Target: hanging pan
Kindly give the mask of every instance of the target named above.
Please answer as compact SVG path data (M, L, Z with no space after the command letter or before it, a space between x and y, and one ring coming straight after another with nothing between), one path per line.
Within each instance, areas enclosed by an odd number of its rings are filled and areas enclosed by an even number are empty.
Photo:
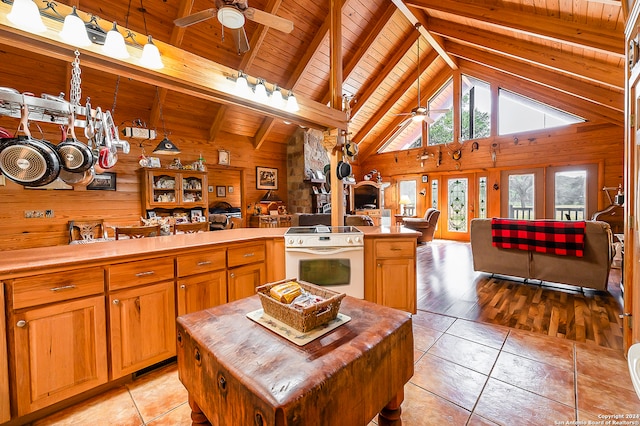
M60 170L60 160L54 148L44 141L32 138L28 126L28 107L23 103L21 120L16 135L22 130L25 136L17 136L5 142L0 151L0 169L5 176L16 183L27 186L43 186L52 182L58 177Z
M77 140L74 127L75 123L75 116L72 111L69 116L69 121L65 131L63 127L63 141L57 145L56 149L61 161L61 165L64 170L71 172L83 172L89 169L94 163L92 150L85 144Z
M65 161L70 161L70 158L61 158L62 166L60 171L59 178L67 184L75 187L78 186L85 186L92 181L95 175L93 168L94 159L92 150L87 145L86 147L89 156L90 166L85 170L79 170L77 167L74 171L64 166ZM61 150L60 146L68 140L68 129L61 125L62 137L62 142L56 148L58 154L62 157L65 150ZM71 137L75 138L73 130Z

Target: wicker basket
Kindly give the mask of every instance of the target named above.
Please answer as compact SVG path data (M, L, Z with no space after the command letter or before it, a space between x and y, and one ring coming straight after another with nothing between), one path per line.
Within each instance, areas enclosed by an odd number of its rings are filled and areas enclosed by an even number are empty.
M338 293L313 284L295 279L288 279L263 285L255 288L260 298L264 311L268 315L302 332L306 332L324 324L336 318L340 307L341 301L346 295L343 293ZM270 290L273 286L290 281L295 281L304 289L315 295L320 296L326 300L310 306L302 310L295 309L290 305L282 303L274 299L270 295Z

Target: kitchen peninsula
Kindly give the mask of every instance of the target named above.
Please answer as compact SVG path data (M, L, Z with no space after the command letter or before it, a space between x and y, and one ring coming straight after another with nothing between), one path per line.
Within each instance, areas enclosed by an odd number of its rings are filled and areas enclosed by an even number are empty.
M255 287L263 283L285 278L284 233L287 228L241 228L221 231L108 242L7 251L0 261L0 280L6 297L7 339L3 337L0 343L8 342L8 365L2 365L0 356L0 373L11 372L8 391L0 388L0 398L10 394L12 419L31 420L47 414L51 406L71 399L76 396L127 378L132 374L176 355L176 316L233 301L255 294ZM395 227L362 227L365 238L365 300L415 313L416 299L416 242L419 232Z

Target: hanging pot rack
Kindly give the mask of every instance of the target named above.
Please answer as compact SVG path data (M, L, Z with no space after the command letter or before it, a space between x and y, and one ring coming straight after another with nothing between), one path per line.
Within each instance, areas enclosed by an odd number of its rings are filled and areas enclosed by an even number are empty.
M86 124L86 120L82 117L87 117L87 108L80 105L72 105L67 101L61 98L59 99L49 95L41 95L44 97L38 97L31 95L14 92L10 89L0 90L0 115L7 116L20 119L22 107L27 106L29 113L27 120L62 125L68 124L70 114L72 111L76 118L74 123L75 127L85 128ZM95 110L90 109L90 116L95 117Z

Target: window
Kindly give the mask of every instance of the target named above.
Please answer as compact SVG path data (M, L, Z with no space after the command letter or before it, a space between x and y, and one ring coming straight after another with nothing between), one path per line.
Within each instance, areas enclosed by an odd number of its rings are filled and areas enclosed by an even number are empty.
M438 209L438 179L432 179L431 184L431 205L434 209Z
M547 181L547 199L551 202L547 203L546 217L558 220L587 220L597 211L598 177L598 164L586 164L581 165L550 167L546 169Z
M533 173L531 174L510 174L508 180L508 204L509 208L508 217L516 219L535 219L535 177Z
M399 194L400 214L407 216L415 216L416 198L416 192L417 184L415 180L403 180L399 182Z
M453 141L453 80L450 79L428 102L429 115L434 121L429 125L428 136L428 144L431 145L445 144ZM443 110L444 108L449 112L435 112L435 110Z
M448 198L449 202L448 209L448 232L459 232L466 233L468 220L467 221L468 198L468 180L465 178L448 179Z
M478 183L479 184L478 189L478 193L479 207L478 218L487 218L487 177L480 177Z
M468 140L489 137L491 132L491 93L489 84L463 74L462 79L461 108L461 140Z
M549 128L584 122L584 119L509 91L500 88L498 97L499 107L499 125L498 133L502 135L530 130L544 129Z

